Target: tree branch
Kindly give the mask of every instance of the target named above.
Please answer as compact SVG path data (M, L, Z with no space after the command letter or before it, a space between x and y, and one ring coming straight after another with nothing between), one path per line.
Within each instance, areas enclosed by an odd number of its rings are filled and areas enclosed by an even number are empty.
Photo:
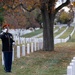
M18 7L22 5L20 4L16 6L12 5L14 6L11 6L7 5L8 8L14 10Z
M22 8L29 12L33 11L35 8L36 2L33 7L29 10L26 8L28 7L25 7L22 3L21 6Z
M60 6L55 9L55 14L62 8L65 6L67 6L70 2L70 0L66 0L66 2L61 4Z
M36 2L30 10L28 10L26 6L25 6L21 3L19 4L15 6L14 5L12 6L7 5L7 7L13 10L14 10L18 7L22 7L24 9L29 12L33 11L35 8Z

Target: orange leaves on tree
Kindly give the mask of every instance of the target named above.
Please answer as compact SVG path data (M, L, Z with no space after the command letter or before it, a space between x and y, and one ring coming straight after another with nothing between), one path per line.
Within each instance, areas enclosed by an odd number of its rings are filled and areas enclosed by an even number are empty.
M1 3L3 0L0 0Z
M25 8L28 10L31 10L33 8L40 7L41 3L40 5L40 0L1 0L0 1L3 1L5 3L4 7L5 9L10 8L14 8L18 6L20 6L21 3L24 7Z
M75 2L72 2L72 3L75 8Z
M6 10L7 10L7 6L5 5L2 7Z
M27 0L26 3L25 3L29 11L31 9L35 6L36 3L35 0Z

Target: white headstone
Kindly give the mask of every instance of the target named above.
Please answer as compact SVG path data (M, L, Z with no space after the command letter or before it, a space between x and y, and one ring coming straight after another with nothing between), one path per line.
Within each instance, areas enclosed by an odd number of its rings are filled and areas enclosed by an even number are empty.
M31 45L27 44L27 54L30 54L30 46Z
M17 46L17 58L20 58L20 46Z
M68 66L67 69L67 75L72 75L72 66Z
M34 47L36 52L36 41L34 42L35 46Z
M2 51L2 65L4 65L4 56Z
M14 47L13 50L12 61L14 61Z
M33 43L31 43L31 52L33 52Z
M25 56L25 45L22 45L22 56Z
M70 66L72 66L72 75L75 75L74 72L74 63L70 63Z

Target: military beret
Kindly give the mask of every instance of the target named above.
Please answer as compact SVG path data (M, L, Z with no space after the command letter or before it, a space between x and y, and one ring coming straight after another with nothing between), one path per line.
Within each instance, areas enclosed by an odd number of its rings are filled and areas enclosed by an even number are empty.
M2 27L2 28L9 27L9 24L4 24Z

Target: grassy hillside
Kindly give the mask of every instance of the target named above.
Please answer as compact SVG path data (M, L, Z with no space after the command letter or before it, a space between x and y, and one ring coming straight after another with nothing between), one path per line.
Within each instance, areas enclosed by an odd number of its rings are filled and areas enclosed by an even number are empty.
M66 69L69 64L71 60L75 55L75 42L71 42L69 43L59 44L55 45L55 50L51 52L41 51L43 50L32 53L31 54L24 57L21 57L21 59L15 59L15 61L13 63L12 69L12 73L8 73L6 74L3 69L3 66L2 66L0 62L0 66L0 75L62 75L66 74ZM0 52L0 61L1 63L1 50Z
M58 35L66 29L66 25L65 27L62 27L59 31L54 34L54 37Z
M15 61L13 62L12 69L12 73L5 73L3 67L1 63L0 64L0 75L65 75L67 72L67 67L75 55L75 32L74 34L71 38L67 43L56 44L54 49L55 50L50 52L48 51L42 51L44 50L37 51L35 52L20 58L20 59L15 58ZM0 63L1 61L1 52L2 54L1 47L1 42L0 45ZM43 31L41 29L40 31L36 31L37 34ZM36 34L34 33L32 34L30 35L32 36L34 34ZM16 52L16 49L15 50ZM16 57L16 54L15 55Z
M75 27L69 27L64 34L59 37L59 38L63 38L64 39L70 35L74 28Z
M40 30L35 30L35 31L24 35L21 37L27 37L25 38L29 37L28 38L31 37L32 37L39 34L43 32L43 29L38 29Z

